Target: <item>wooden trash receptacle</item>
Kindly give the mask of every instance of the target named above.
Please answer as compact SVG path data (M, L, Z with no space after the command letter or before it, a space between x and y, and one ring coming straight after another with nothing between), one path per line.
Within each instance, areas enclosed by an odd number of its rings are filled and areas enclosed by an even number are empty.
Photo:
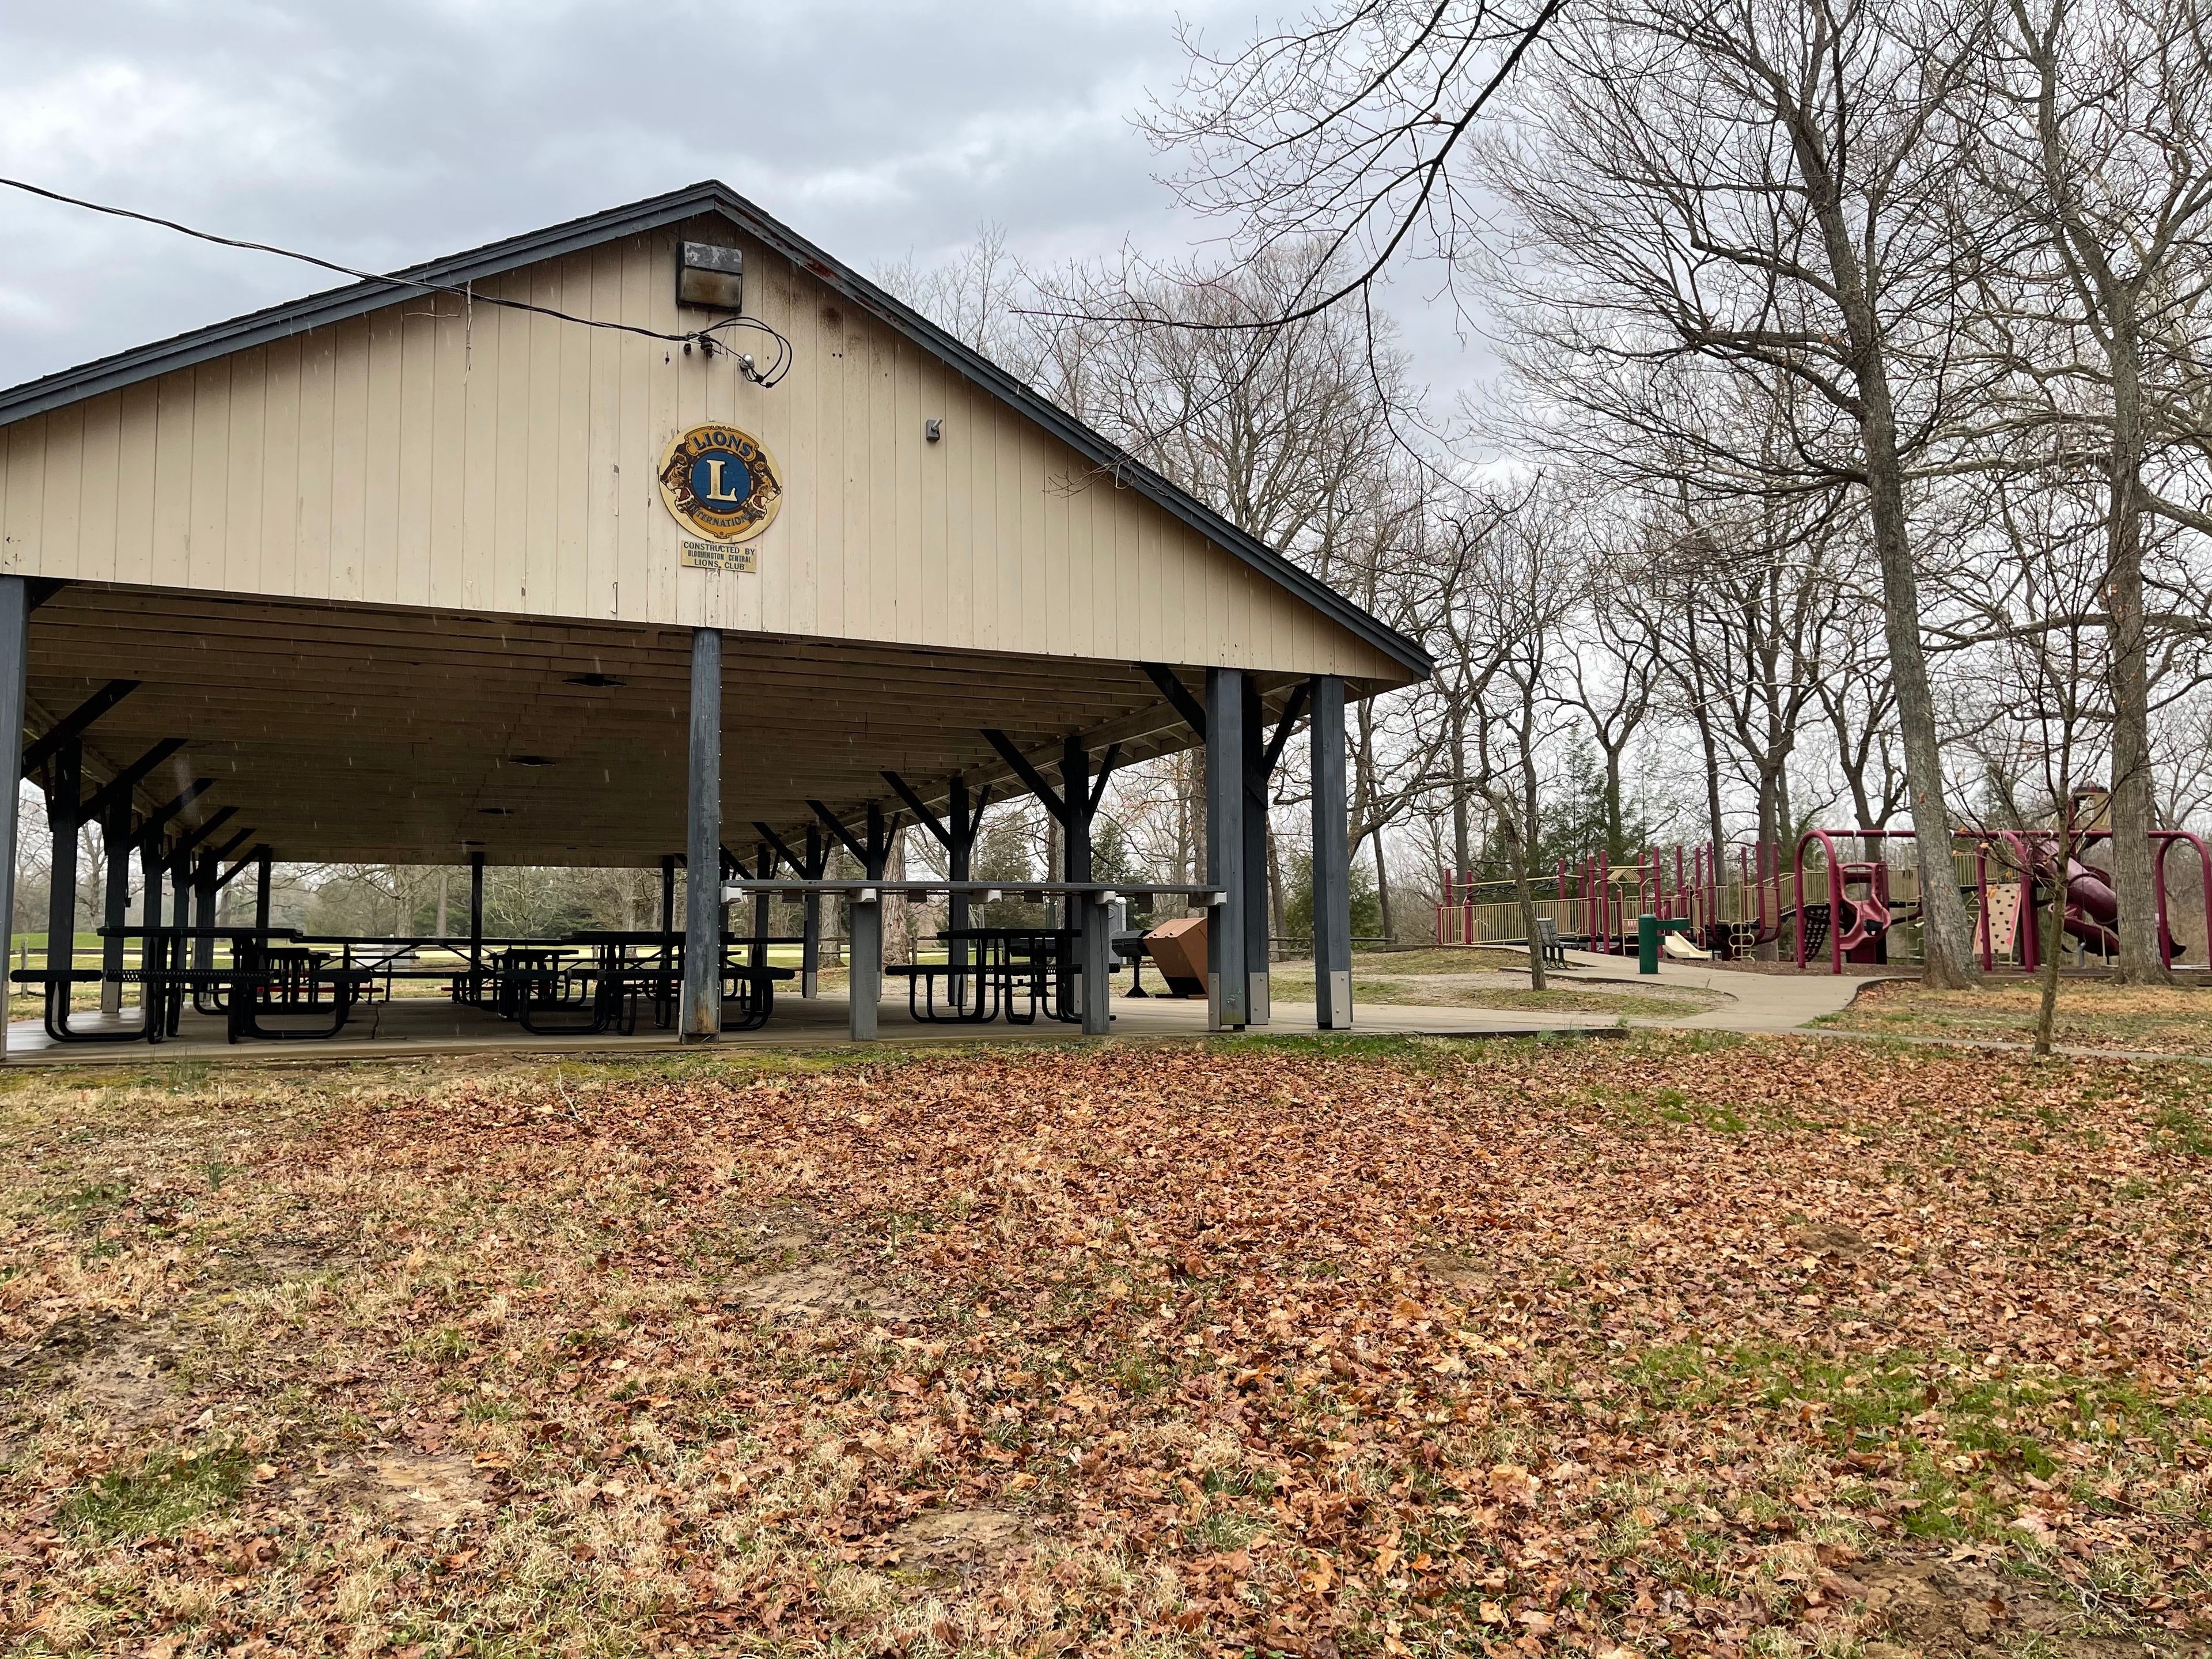
M1203 915L1168 921L1145 934L1146 947L1166 981L1170 995L1203 997L1206 993L1208 941L1208 919Z

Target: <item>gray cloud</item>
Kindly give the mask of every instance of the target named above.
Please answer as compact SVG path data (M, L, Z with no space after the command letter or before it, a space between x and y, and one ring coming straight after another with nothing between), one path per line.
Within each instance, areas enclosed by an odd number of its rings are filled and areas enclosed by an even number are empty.
M1147 88L1170 86L1179 65L1172 22L1206 9L1160 0L1107 0L1079 8L1048 3L603 4L423 0L356 7L246 0L93 0L68 7L9 6L0 64L0 171L65 190L380 270L463 248L708 177L720 177L854 264L939 257L997 222L1026 258L1056 258L1134 241L1174 253L1208 231L1177 216L1128 118ZM304 266L216 248L0 191L0 386L326 286ZM1224 9L1223 27L1242 33L1250 13Z

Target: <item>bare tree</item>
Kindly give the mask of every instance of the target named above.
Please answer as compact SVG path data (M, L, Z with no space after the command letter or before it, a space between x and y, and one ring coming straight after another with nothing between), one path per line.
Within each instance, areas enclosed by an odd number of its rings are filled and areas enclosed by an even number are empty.
M1556 732L1556 713L1565 702L1557 683L1567 651L1567 623L1583 601L1586 556L1569 507L1556 489L1540 484L1504 500L1489 501L1456 518L1432 624L1440 692L1452 708L1451 730L1472 735L1472 755L1456 754L1440 779L1457 803L1469 793L1483 804L1504 844L1528 947L1532 987L1542 991L1546 982L1534 910L1532 863L1541 841L1540 757Z
M1593 559L1579 574L1577 585L1585 597L1576 636L1567 642L1565 700L1582 713L1600 753L1603 769L1604 839L1608 859L1617 862L1626 854L1623 772L1626 753L1656 711L1662 651L1635 606L1623 603L1610 578L1622 565L1617 555Z
M1852 489L1869 520L1925 901L1925 977L1932 985L1965 985L1972 973L1966 918L1949 866L1941 743L1920 629L1920 577L1908 504L1912 466L1943 434L1956 384L1948 365L1960 299L1943 122L1978 43L1934 6L1912 0L1708 0L1687 7L1620 0L1561 18L1557 69L1516 89L1514 137L1493 147L1490 180L1513 207L1521 234L1500 271L1522 349L1538 345L1557 398L1700 460L1711 488ZM1712 448L1710 428L1679 415L1701 378L1733 380L1744 398L1766 398L1790 441L1745 451Z
M1895 743L1895 691L1882 649L1879 613L1865 605L1844 603L1824 621L1815 646L1818 665L1814 689L1833 738L1837 765L1852 805L1856 826L1865 831L1884 830L1904 802L1903 773ZM1875 842L1863 844L1863 857L1875 858Z
M2146 603L2144 523L2154 514L2212 532L2212 514L2171 498L2161 477L2207 444L2198 414L2208 369L2194 322L2212 280L2207 239L2212 229L2212 25L2196 0L1998 0L1982 79L1989 118L1972 124L1965 152L2014 233L2008 261L1985 283L1987 344L2004 368L2017 419L2067 428L2066 449L2100 458L2106 489L2104 600L2112 635L2111 776L2115 884L2123 916L2148 917L2155 906L2150 833L2157 823L2152 762L2150 662L2154 640ZM2166 976L2152 928L2123 927L2118 975L2136 984Z

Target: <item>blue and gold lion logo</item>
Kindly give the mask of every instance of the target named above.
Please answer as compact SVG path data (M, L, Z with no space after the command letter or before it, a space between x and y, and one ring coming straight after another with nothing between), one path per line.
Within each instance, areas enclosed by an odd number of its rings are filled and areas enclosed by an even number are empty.
M741 542L758 536L773 521L780 507L783 489L775 465L763 447L750 435L732 426L716 424L694 428L674 439L660 469L659 480L665 502L679 524L703 537L723 542Z

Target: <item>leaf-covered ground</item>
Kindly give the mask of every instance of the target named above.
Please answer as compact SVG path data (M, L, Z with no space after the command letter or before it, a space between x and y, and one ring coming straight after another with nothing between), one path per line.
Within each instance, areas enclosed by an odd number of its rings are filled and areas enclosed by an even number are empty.
M2158 1054L2212 1055L2212 991L2200 985L2135 988L2071 978L2063 980L2053 1037L2060 1045ZM1994 979L1969 991L1934 991L1905 978L1868 987L1849 1007L1817 1022L1824 1027L1904 1036L1923 1036L2015 1042L2032 1042L2040 986L2019 977Z
M1128 1045L815 1061L693 1057L617 1068L533 1063L23 1075L0 1100L9 1183L0 1257L0 1619L17 1651L140 1654L2136 1654L2203 1651L2211 1337L2205 1310L2212 1082L2203 1069L1650 1033L1607 1043Z

